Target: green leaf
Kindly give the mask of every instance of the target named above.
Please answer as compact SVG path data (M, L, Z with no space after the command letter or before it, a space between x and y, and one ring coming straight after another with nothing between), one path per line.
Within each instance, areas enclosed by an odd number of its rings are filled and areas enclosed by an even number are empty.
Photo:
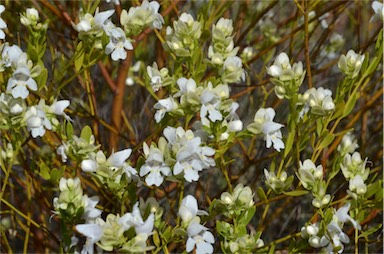
M46 86L46 84L48 77L48 72L46 68L43 68L41 71L41 72L39 76L35 78L36 83L37 81L38 87L39 90Z
M83 47L83 43L82 41L77 45L76 50L76 55L74 61L75 68L77 72L82 68L84 60L85 53Z
M256 191L258 197L263 201L267 200L266 194L265 194L264 190L260 187L258 187Z
M41 164L40 165L40 176L44 178L45 180L49 180L51 176L50 174L50 170L48 166L44 163L43 163Z
M357 100L357 94L353 94L348 100L345 106L342 117L344 118L345 117L350 114L354 107Z
M154 243L156 247L159 247L161 243L160 244L160 240L158 232L157 233L156 229L152 235L152 238Z
M66 123L66 135L68 139L72 139L73 137L74 131L73 126L68 120Z
M92 129L88 126L86 126L82 129L80 137L87 141L88 143L90 140L91 135L92 137Z
M51 181L55 182L55 183L59 182L59 179L63 176L64 170L62 170L64 169L60 170L56 168L55 168L51 170L50 177Z
M284 192L285 195L290 196L300 196L305 195L309 192L306 190L296 190L294 191Z
M243 224L244 226L248 225L248 224L252 219L255 213L256 209L256 208L257 207L253 206L249 208L242 214L242 215L239 220L239 224Z
M286 156L290 151L292 147L294 139L295 139L295 130L290 130L290 132L287 139L285 143L284 156L285 158Z
M373 183L368 185L367 188L367 193L366 191L365 196L367 199L374 195L377 191L381 191L382 190L381 185L381 181L379 180Z
M382 227L382 224L378 224L374 226L363 232L359 235L359 238L364 238L374 233Z
M332 133L328 133L325 137L321 142L319 146L319 149L322 149L326 147L333 142L333 141L335 137L336 136Z

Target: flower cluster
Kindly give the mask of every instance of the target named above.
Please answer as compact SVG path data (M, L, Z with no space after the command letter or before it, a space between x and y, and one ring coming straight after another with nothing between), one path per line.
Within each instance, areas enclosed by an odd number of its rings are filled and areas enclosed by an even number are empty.
M83 195L83 188L82 190L80 179L76 177L77 178L61 178L59 185L60 193L59 197L55 197L53 200L53 205L55 210L55 214L60 216L62 220L69 222L77 220L81 218L87 220L91 220L96 218L100 216L101 211L95 207L99 201L99 199L97 196L89 197L87 195Z
M269 188L270 188L275 192L279 194L286 190L288 188L289 188L292 182L292 180L291 182L292 177L288 178L288 176L286 172L282 172L278 177L274 172L270 172L266 169L264 169L264 171L265 181Z
M349 50L346 55L341 55L338 64L339 69L345 74L347 78L352 79L356 78L359 74L361 68L364 61L365 55L356 54L354 50Z
M332 212L333 213L332 218L323 230L319 228L319 224L313 224L302 227L301 232L301 236L306 239L307 239L310 245L315 248L324 248L329 253L342 253L344 247L343 243L346 244L350 242L348 235L342 231L344 224L348 221L350 221L356 229L361 229L361 226L348 214L350 207L350 203L347 203L342 207L337 210L333 209ZM325 234L321 234L322 231Z
M226 214L227 217L231 217L235 213L240 213L248 209L254 205L253 197L253 193L250 187L246 186L244 188L243 184L239 184L234 188L232 193L226 192L222 193L220 199L221 202L226 206L228 211Z
M201 121L202 125L212 129L213 125L211 124L219 123L224 129L224 138L232 132L238 132L242 130L243 125L235 111L236 111L239 105L229 98L229 89L227 84L219 84L214 87L211 82L205 83L201 85L196 84L195 80L182 77L177 80L178 90L173 96L168 98L159 100L154 106L156 110L155 117L156 122L160 122L167 112L172 115L185 115L193 113L200 112Z
M115 249L126 252L144 252L152 248L148 247L146 242L148 238L152 233L154 224L154 215L152 212L144 221L139 208L139 203L137 202L133 207L132 212L128 212L121 216L118 214L116 215L111 213L107 215L106 219L104 221L100 216L92 220L88 220L85 224L80 224L76 225L76 230L82 234L87 238L83 248L82 253L93 253L94 245L95 244L102 249L106 251L112 251Z
M156 1L148 2L148 0L144 0L140 6L135 7L131 7L128 12L126 10L122 10L120 18L120 23L124 26L124 30L128 36L135 36L142 32L144 28L148 26L153 29L161 29L164 22L163 17L158 12L161 5Z
M92 173L103 183L107 185L110 190L114 192L117 196L121 196L125 189L125 185L131 181L133 176L137 176L137 171L126 162L129 157L131 153L131 149L126 149L118 152L114 152L107 158L100 149L97 153L93 152L88 153L87 157L81 161L81 169L85 172Z
M254 122L247 126L247 130L254 134L258 134L263 133L266 143L266 147L269 148L273 145L274 149L278 151L285 148L285 146L282 140L282 134L280 130L284 125L272 121L276 114L275 110L272 108L260 108L256 113L254 118Z
M152 66L148 66L147 69L147 73L150 80L150 85L151 85L154 92L158 92L160 88L167 86L173 83L174 79L169 75L169 72L167 68L163 67L163 68L159 70L159 68L156 62L154 62Z
M300 117L301 117L309 111L311 112L309 113L319 116L324 116L331 112L335 110L335 105L331 96L332 96L332 91L328 89L325 89L321 87L317 88L311 88L304 93L301 97L302 103L303 101L304 106L300 113Z
M182 228L187 231L187 236L188 238L186 244L186 251L189 252L193 251L196 247L196 253L199 254L209 253L213 253L213 244L216 242L212 233L208 231L208 228L200 224L200 217L197 215L208 215L206 211L198 210L198 204L196 198L190 195L188 195L183 199L179 209L178 214L182 221Z
M164 21L161 15L157 13L160 6L158 2L154 1L150 3L146 0L144 0L141 6L135 7L131 7L128 12L123 9L120 18L120 23L124 26L124 30L121 28L116 26L110 19L115 11L113 10L109 10L101 12L97 9L94 16L90 13L86 13L81 15L79 23L71 23L74 29L79 32L79 38L84 41L85 41L97 49L101 49L105 48L105 54L111 54L111 58L115 61L121 59L125 59L127 55L126 50L132 50L133 48L130 40L128 37L139 34L145 27L149 26L153 28L161 29ZM107 45L103 45L103 36L107 36L109 41Z
M232 20L228 19L221 18L212 28L212 45L209 46L208 51L208 57L211 63L215 66L222 69L220 70L221 78L224 83L236 83L240 81L245 79L245 73L242 67L242 63L240 58L236 56L239 48L234 46L233 36L233 24Z
M344 158L340 165L343 174L345 179L349 181L349 190L347 190L348 194L355 199L358 199L359 196L364 195L367 191L367 187L365 183L364 183L367 179L369 175L369 168L366 168L367 158L363 161L359 152L354 152L353 154L347 153Z
M146 159L144 165L141 166L140 171L140 176L144 176L147 175L145 180L148 185L153 185L160 186L164 180L164 176L170 176L172 172L175 177L182 176L187 182L197 181L199 178L199 172L212 166L215 166L215 162L213 158L210 157L214 155L215 150L207 146L202 146L201 137L195 137L195 134L190 130L185 131L182 127L175 128L171 127L167 127L163 133L165 137L160 138L157 147L153 142L150 147L144 142L143 147L144 155Z
M314 198L312 201L312 205L315 207L320 208L326 205L330 202L331 198L331 194L326 194L327 185L323 178L323 169L322 165L316 166L312 160L308 159L303 162L300 161L300 167L298 171L297 176L301 182L304 188L311 191Z
M266 68L268 73L271 77L271 81L275 86L274 90L277 97L280 99L286 98L289 99L296 95L301 84L302 84L305 77L305 71L303 70L303 66L302 62L295 63L291 66L289 58L286 53L282 52L276 58L272 66Z
M64 109L70 105L68 100L55 101L50 106L46 105L43 99L36 105L31 106L27 106L25 101L20 98L15 99L15 98L7 94L2 93L0 96L0 115L2 119L1 123L18 128L26 126L29 132L30 131L33 138L45 136L46 130L54 130L58 127L59 123L55 116L64 116L67 120L71 119L64 113Z
M178 21L174 21L173 25L173 29L168 26L166 30L167 35L166 36L166 42L170 50L178 56L183 57L187 57L192 55L194 50L198 48L198 40L202 33L202 26L199 21L195 21L191 14L183 13L180 16Z
M223 244L222 249L227 253L251 253L264 245L263 239L260 239L261 232L254 232L248 233L246 228L255 211L255 208L253 198L254 194L251 189L251 188L242 184L238 184L231 193L227 192L222 193L219 201L215 200L214 202L215 206L219 208L222 207L222 214L232 221L237 222L232 224L225 221L217 221L216 224L219 235L223 237Z

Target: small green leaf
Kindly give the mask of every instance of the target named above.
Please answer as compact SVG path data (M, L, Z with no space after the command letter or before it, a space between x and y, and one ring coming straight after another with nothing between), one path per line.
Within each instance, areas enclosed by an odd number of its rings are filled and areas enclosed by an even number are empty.
M350 114L354 107L357 100L357 94L353 94L348 100L345 106L342 117L345 117Z
M248 225L248 224L252 219L255 213L256 209L256 208L257 207L253 206L249 208L244 212L239 220L239 224L243 224L244 226Z
M83 43L84 42L80 41L76 48L76 55L74 61L75 68L77 72L82 68L84 60L85 53L83 47Z
M66 135L68 139L72 139L73 137L74 131L73 126L68 120L66 123Z
M86 126L82 129L80 137L87 141L88 143L90 140L91 135L92 137L92 129L88 126Z
M305 195L309 192L306 190L296 190L294 191L284 192L285 195L290 196L300 196Z
M378 224L374 226L363 232L359 235L359 238L364 238L374 233L382 227L382 224Z
M291 129L287 139L285 143L284 156L285 158L286 156L290 151L292 147L294 139L295 139L295 130L291 131Z
M152 234L153 241L156 247L159 247L161 243L160 244L160 239L157 231L154 231L153 236Z
M321 142L319 146L319 149L322 149L326 147L333 142L333 141L335 137L336 136L332 133L328 133L325 137Z
M48 166L44 163L43 163L41 164L40 165L40 176L44 178L46 180L50 179L51 175L50 174L50 170Z
M263 201L267 200L266 194L265 194L264 190L260 187L258 187L256 191L258 197Z

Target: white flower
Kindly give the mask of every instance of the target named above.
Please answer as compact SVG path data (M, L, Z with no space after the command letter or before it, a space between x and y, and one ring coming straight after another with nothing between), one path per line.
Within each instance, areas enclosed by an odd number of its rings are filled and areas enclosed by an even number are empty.
M374 21L374 20L378 19L382 21L383 21L384 12L384 8L383 3L382 3L378 1L373 1L371 7L372 5L372 8L375 13L370 20L370 22Z
M271 76L277 78L281 78L279 77L283 74L283 70L289 70L292 68L290 64L290 61L288 56L285 52L281 52L276 58L272 66L268 67L267 68L267 73Z
M349 188L352 192L356 192L358 195L362 195L366 193L367 191L367 187L364 183L364 181L361 175L356 175L354 178L349 181Z
M156 62L154 62L152 68L151 66L147 66L147 73L150 79L150 83L154 91L157 92L163 85L164 78L168 76L168 69L164 67L163 67L160 71Z
M209 82L207 88L204 89L201 94L200 97L201 106L200 113L202 124L206 126L209 126L210 122L212 122L221 121L223 118L221 112L219 111L221 103L221 99L219 95L215 93L211 82Z
M225 37L227 37L231 35L233 31L233 21L230 19L220 18L218 22L214 25L214 29L216 29L222 32Z
M223 82L228 83L235 83L246 80L245 79L245 72L242 67L242 62L240 58L236 56L228 56L224 62L223 67L223 71L224 73L222 78Z
M156 108L157 110L154 117L155 117L156 122L158 123L162 120L166 113L171 112L177 109L178 108L178 104L176 102L173 98L169 97L169 98L159 100L154 106L155 110Z
M337 149L341 154L354 153L357 148L359 147L356 140L354 135L350 132L343 136L341 143L338 145Z
M19 98L25 99L29 94L28 88L29 89L33 91L37 91L37 85L36 81L31 78L30 70L26 67L22 66L15 70L15 71L12 76L8 81L7 86L7 92L11 92L13 97L15 98Z
M264 173L267 185L276 192L281 192L285 187L285 182L287 179L287 173L285 172L281 173L280 177L277 177L274 172L268 172L268 170L266 169L264 169Z
M191 223L188 227L187 231L188 235L187 243L186 244L186 250L187 252L191 252L195 247L196 245L196 254L214 253L213 252L213 248L212 244L215 242L213 234L211 232L207 231L208 229L198 223Z
M5 34L3 30L3 29L7 28L7 24L5 22L1 17L0 19L0 39L5 39ZM0 5L0 16L3 11L4 13L5 7L3 5Z
M69 148L70 147L66 144L64 143L58 147L56 151L56 153L62 157L62 162L66 162L68 158L67 155Z
M315 181L323 178L323 169L322 165L316 166L309 158L302 163L300 160L300 167L298 171L298 176L304 188L308 189L312 189L312 188L315 183Z
M198 204L196 198L191 195L186 195L188 196L184 197L180 205L179 212L178 210L178 215L187 226L197 215L208 215L208 213L202 210L198 210Z
M154 214L152 213L150 214L145 222L144 221L140 213L139 204L138 202L134 205L132 213L127 213L119 219L119 223L123 225L125 229L129 229L131 227L135 227L135 231L137 235L142 234L151 235L153 229L154 223Z
M361 176L365 181L368 177L369 173L369 169L366 169L366 166L367 158L363 161L359 152L355 152L351 155L349 154L345 155L345 156L340 166L343 174L346 179L349 180L353 178L357 175L361 175Z
M303 109L300 113L301 118L307 111L308 113L309 109L311 109L311 113L322 116L327 114L327 113L332 111L335 109L335 105L332 99L332 91L328 89L324 89L323 87L318 87L320 88L312 88L308 90L304 93L303 98L306 101Z
M153 185L160 186L164 180L163 176L167 176L170 174L170 170L169 166L165 164L163 152L152 144L150 148L148 146L144 141L143 145L143 149L146 160L145 164L141 166L140 171L140 176L144 176L147 175L145 182L149 185Z
M68 100L63 100L57 101L55 100L51 106L49 106L47 113L52 113L56 115L65 116L63 117L69 121L73 121L72 120L64 111L70 104L70 101Z
M247 128L249 131L255 134L263 133L266 141L266 148L270 148L272 144L275 149L279 151L285 147L285 146L282 140L282 135L280 130L284 125L278 123L272 122L276 114L274 108L260 108L256 113L254 119L254 123L250 124Z
M27 7L25 16L23 15L21 15L20 21L23 25L28 26L32 25L36 25L38 20L39 20L39 15L38 11L34 8L28 8Z
M72 25L74 29L80 33L81 32L87 33L90 32L97 35L104 31L107 33L109 27L110 29L111 25L108 21L110 21L108 19L114 14L115 10L108 10L103 12L99 12L99 10L97 7L95 14L95 16L90 15L92 14L87 13L83 16L80 18L80 22L77 25L72 22Z
M353 79L357 77L359 73L365 58L365 55L356 54L354 50L349 50L346 55L341 55L338 64L339 69L345 74L348 78Z
M76 230L80 233L87 237L86 243L85 244L81 253L83 254L90 253L88 254L93 254L94 250L94 244L99 241L102 237L104 233L102 228L100 225L96 224L92 223L94 224L80 224L76 225Z
M28 130L29 131L31 131L31 134L34 139L39 136L41 137L45 135L46 129L51 130L52 128L51 122L50 122L46 116L45 112L36 106L31 106L26 112L24 118L26 122Z
M91 14L87 13L85 15L80 18L80 22L76 25L77 24L72 23L73 28L78 32L87 32L91 30L92 28L92 23L94 22L94 18Z
M231 194L227 192L222 193L221 197L220 198L223 203L229 205L235 205L235 209L239 209L240 208L236 205L241 205L247 207L247 208L253 206L254 203L253 198L253 194L251 188L247 186L245 187L244 188L243 184L238 184L234 189L232 193L233 194ZM235 202L238 201L237 203Z
M183 77L177 80L177 83L179 87L180 91L175 94L174 97L178 97L187 93L195 93L196 91L196 82L191 78L187 79Z
M85 172L96 172L96 171L98 167L98 165L96 161L94 160L96 159L86 159L81 162L81 169Z
M11 67L11 65L14 69L18 69L18 68L23 66L23 67L27 66L27 54L22 51L17 45L8 46L7 42L4 46L2 53L1 65L3 65L6 67Z
M348 214L350 207L351 204L350 203L346 203L344 206L338 209L333 218L336 222L339 222L344 223L348 221L350 221L354 227L355 228L359 230L361 230L361 227L358 222L348 215Z
M106 55L111 54L111 58L115 61L122 59L122 60L126 58L127 54L126 50L130 50L134 49L130 41L128 41L123 30L120 28L114 27L114 28L110 30L110 40L106 47L105 51Z
M90 220L94 219L100 216L102 211L96 208L95 207L99 201L99 200L98 196L89 197L86 195L83 196L84 208L84 213L82 217L83 218L87 221Z
M160 30L164 21L163 17L158 12L160 5L157 1L148 2L147 0L144 0L141 5L142 6L131 7L128 12L125 10L122 11L120 18L121 23L129 34L133 34L135 35L141 32L148 24L151 28L155 28Z

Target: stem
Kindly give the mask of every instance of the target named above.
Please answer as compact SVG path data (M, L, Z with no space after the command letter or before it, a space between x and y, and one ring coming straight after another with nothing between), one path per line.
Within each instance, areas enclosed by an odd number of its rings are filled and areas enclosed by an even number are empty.
M126 59L121 64L119 69L118 76L115 83L116 87L114 94L114 98L112 107L112 111L111 122L113 127L120 133L121 121L121 112L123 108L123 104L125 87L125 81L130 67L132 62L133 56L133 51L128 51ZM114 133L111 133L110 138L110 151L117 150L118 135Z

